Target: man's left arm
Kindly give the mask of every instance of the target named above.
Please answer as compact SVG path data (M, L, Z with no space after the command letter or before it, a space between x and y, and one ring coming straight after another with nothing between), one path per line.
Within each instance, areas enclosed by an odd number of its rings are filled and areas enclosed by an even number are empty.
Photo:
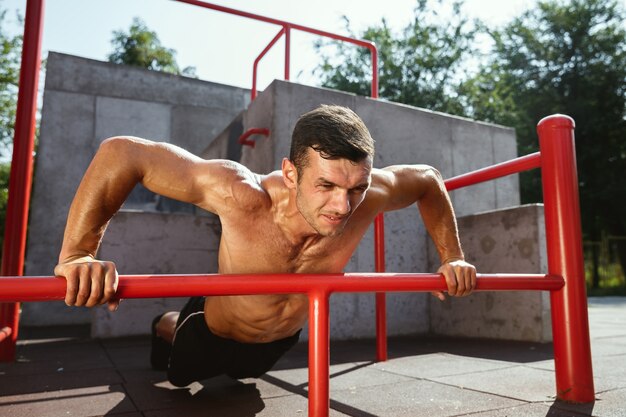
M465 296L470 294L476 286L476 270L474 266L466 262L460 243L455 214L441 175L436 169L426 165L402 165L389 167L382 170L386 192L387 202L385 211L401 208L417 203L423 222L437 249L442 264L437 271L445 276L449 296ZM443 292L437 291L432 293L441 300L445 299Z

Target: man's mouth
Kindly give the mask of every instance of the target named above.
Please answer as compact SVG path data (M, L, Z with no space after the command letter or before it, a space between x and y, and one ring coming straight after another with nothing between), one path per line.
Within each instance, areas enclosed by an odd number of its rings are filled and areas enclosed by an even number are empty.
M323 213L323 216L329 223L334 224L339 224L343 222L346 218L346 216L335 216L324 214Z

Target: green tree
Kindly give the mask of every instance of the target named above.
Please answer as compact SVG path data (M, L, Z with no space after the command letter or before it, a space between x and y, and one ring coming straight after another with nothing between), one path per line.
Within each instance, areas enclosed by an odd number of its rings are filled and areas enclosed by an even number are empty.
M20 65L21 58L22 36L18 35L12 36L6 31L7 23L6 17L7 13L0 2L0 254L2 253L5 225L6 209L8 194L8 187L10 163L4 162L10 155L12 142L14 134L14 128ZM16 15L18 20L23 24L21 16Z
M22 35L11 36L6 30L6 18L7 10L2 9L0 2L0 159L4 159L10 156L10 152L14 131L15 114L17 101L17 95L21 57ZM21 21L21 18L18 14L17 18Z
M128 33L121 30L113 32L113 38L111 42L114 49L112 53L108 55L108 60L113 63L137 66L153 70L192 77L196 77L195 71L195 67L187 67L181 70L178 65L175 58L176 54L175 50L162 46L160 41L156 32L150 30L142 20L138 18L134 18L130 27Z
M462 16L462 2L454 2L448 12L441 14L436 10L444 8L444 2L438 1L419 0L414 10L412 21L401 33L396 36L383 18L380 25L367 28L362 34L355 35L351 29L349 21L345 16L346 28L351 37L357 37L375 42L378 48L379 64L379 94L381 98L397 102L454 114L464 114L465 110L455 94L463 78L462 72L463 64L473 51L473 41L476 31L474 25ZM314 71L321 74L321 82L323 86L364 95L370 95L371 73L371 59L369 50L341 42L317 42L316 47L324 62Z
M626 31L624 11L616 0L570 0L566 1L543 1L502 28L491 32L494 43L492 55L476 77L464 85L462 94L467 100L470 115L478 119L505 124L516 128L520 155L536 151L538 146L535 130L536 123L544 116L554 113L563 113L572 116L576 122L576 139L578 170L582 210L583 230L588 239L599 240L600 232L621 236L626 235L626 217L623 213L623 206L626 201L626 187L620 176L626 169ZM522 177L522 195L524 202L541 200L541 189L538 174ZM622 245L620 256L623 270L626 271L626 245Z

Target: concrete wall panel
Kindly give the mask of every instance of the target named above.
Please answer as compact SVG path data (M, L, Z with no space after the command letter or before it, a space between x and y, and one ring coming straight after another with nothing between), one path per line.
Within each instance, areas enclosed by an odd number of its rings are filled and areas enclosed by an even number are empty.
M444 303L433 298L430 303L431 332L442 335L492 338L541 342L551 341L551 331L549 313L549 293L532 291L524 292L496 292L476 293L464 298L449 297ZM545 246L540 242L544 241L543 220L543 207L539 205L530 205L467 216L459 219L459 226L462 242L468 261L476 265L478 272L485 273L545 273L547 269L544 252Z
M147 213L120 211L111 221L99 252L99 258L115 261L119 274L150 274L193 273L197 274L217 271L217 253L221 231L219 221L215 216L204 217L182 214ZM170 298L143 300L139 299L124 300L116 312L111 313L105 307L93 309L92 336L102 338L138 334L149 334L151 321L156 315L169 311L179 311L186 299Z

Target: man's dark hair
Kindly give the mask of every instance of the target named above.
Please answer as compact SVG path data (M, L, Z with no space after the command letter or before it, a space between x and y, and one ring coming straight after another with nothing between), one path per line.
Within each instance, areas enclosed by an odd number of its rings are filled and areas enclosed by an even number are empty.
M323 105L302 115L298 120L293 131L290 154L289 158L296 168L300 177L303 169L307 164L307 149L311 148L320 153L321 158L330 159L344 158L354 162L359 162L369 156L374 157L374 142L367 128L358 115L348 108L334 105Z

